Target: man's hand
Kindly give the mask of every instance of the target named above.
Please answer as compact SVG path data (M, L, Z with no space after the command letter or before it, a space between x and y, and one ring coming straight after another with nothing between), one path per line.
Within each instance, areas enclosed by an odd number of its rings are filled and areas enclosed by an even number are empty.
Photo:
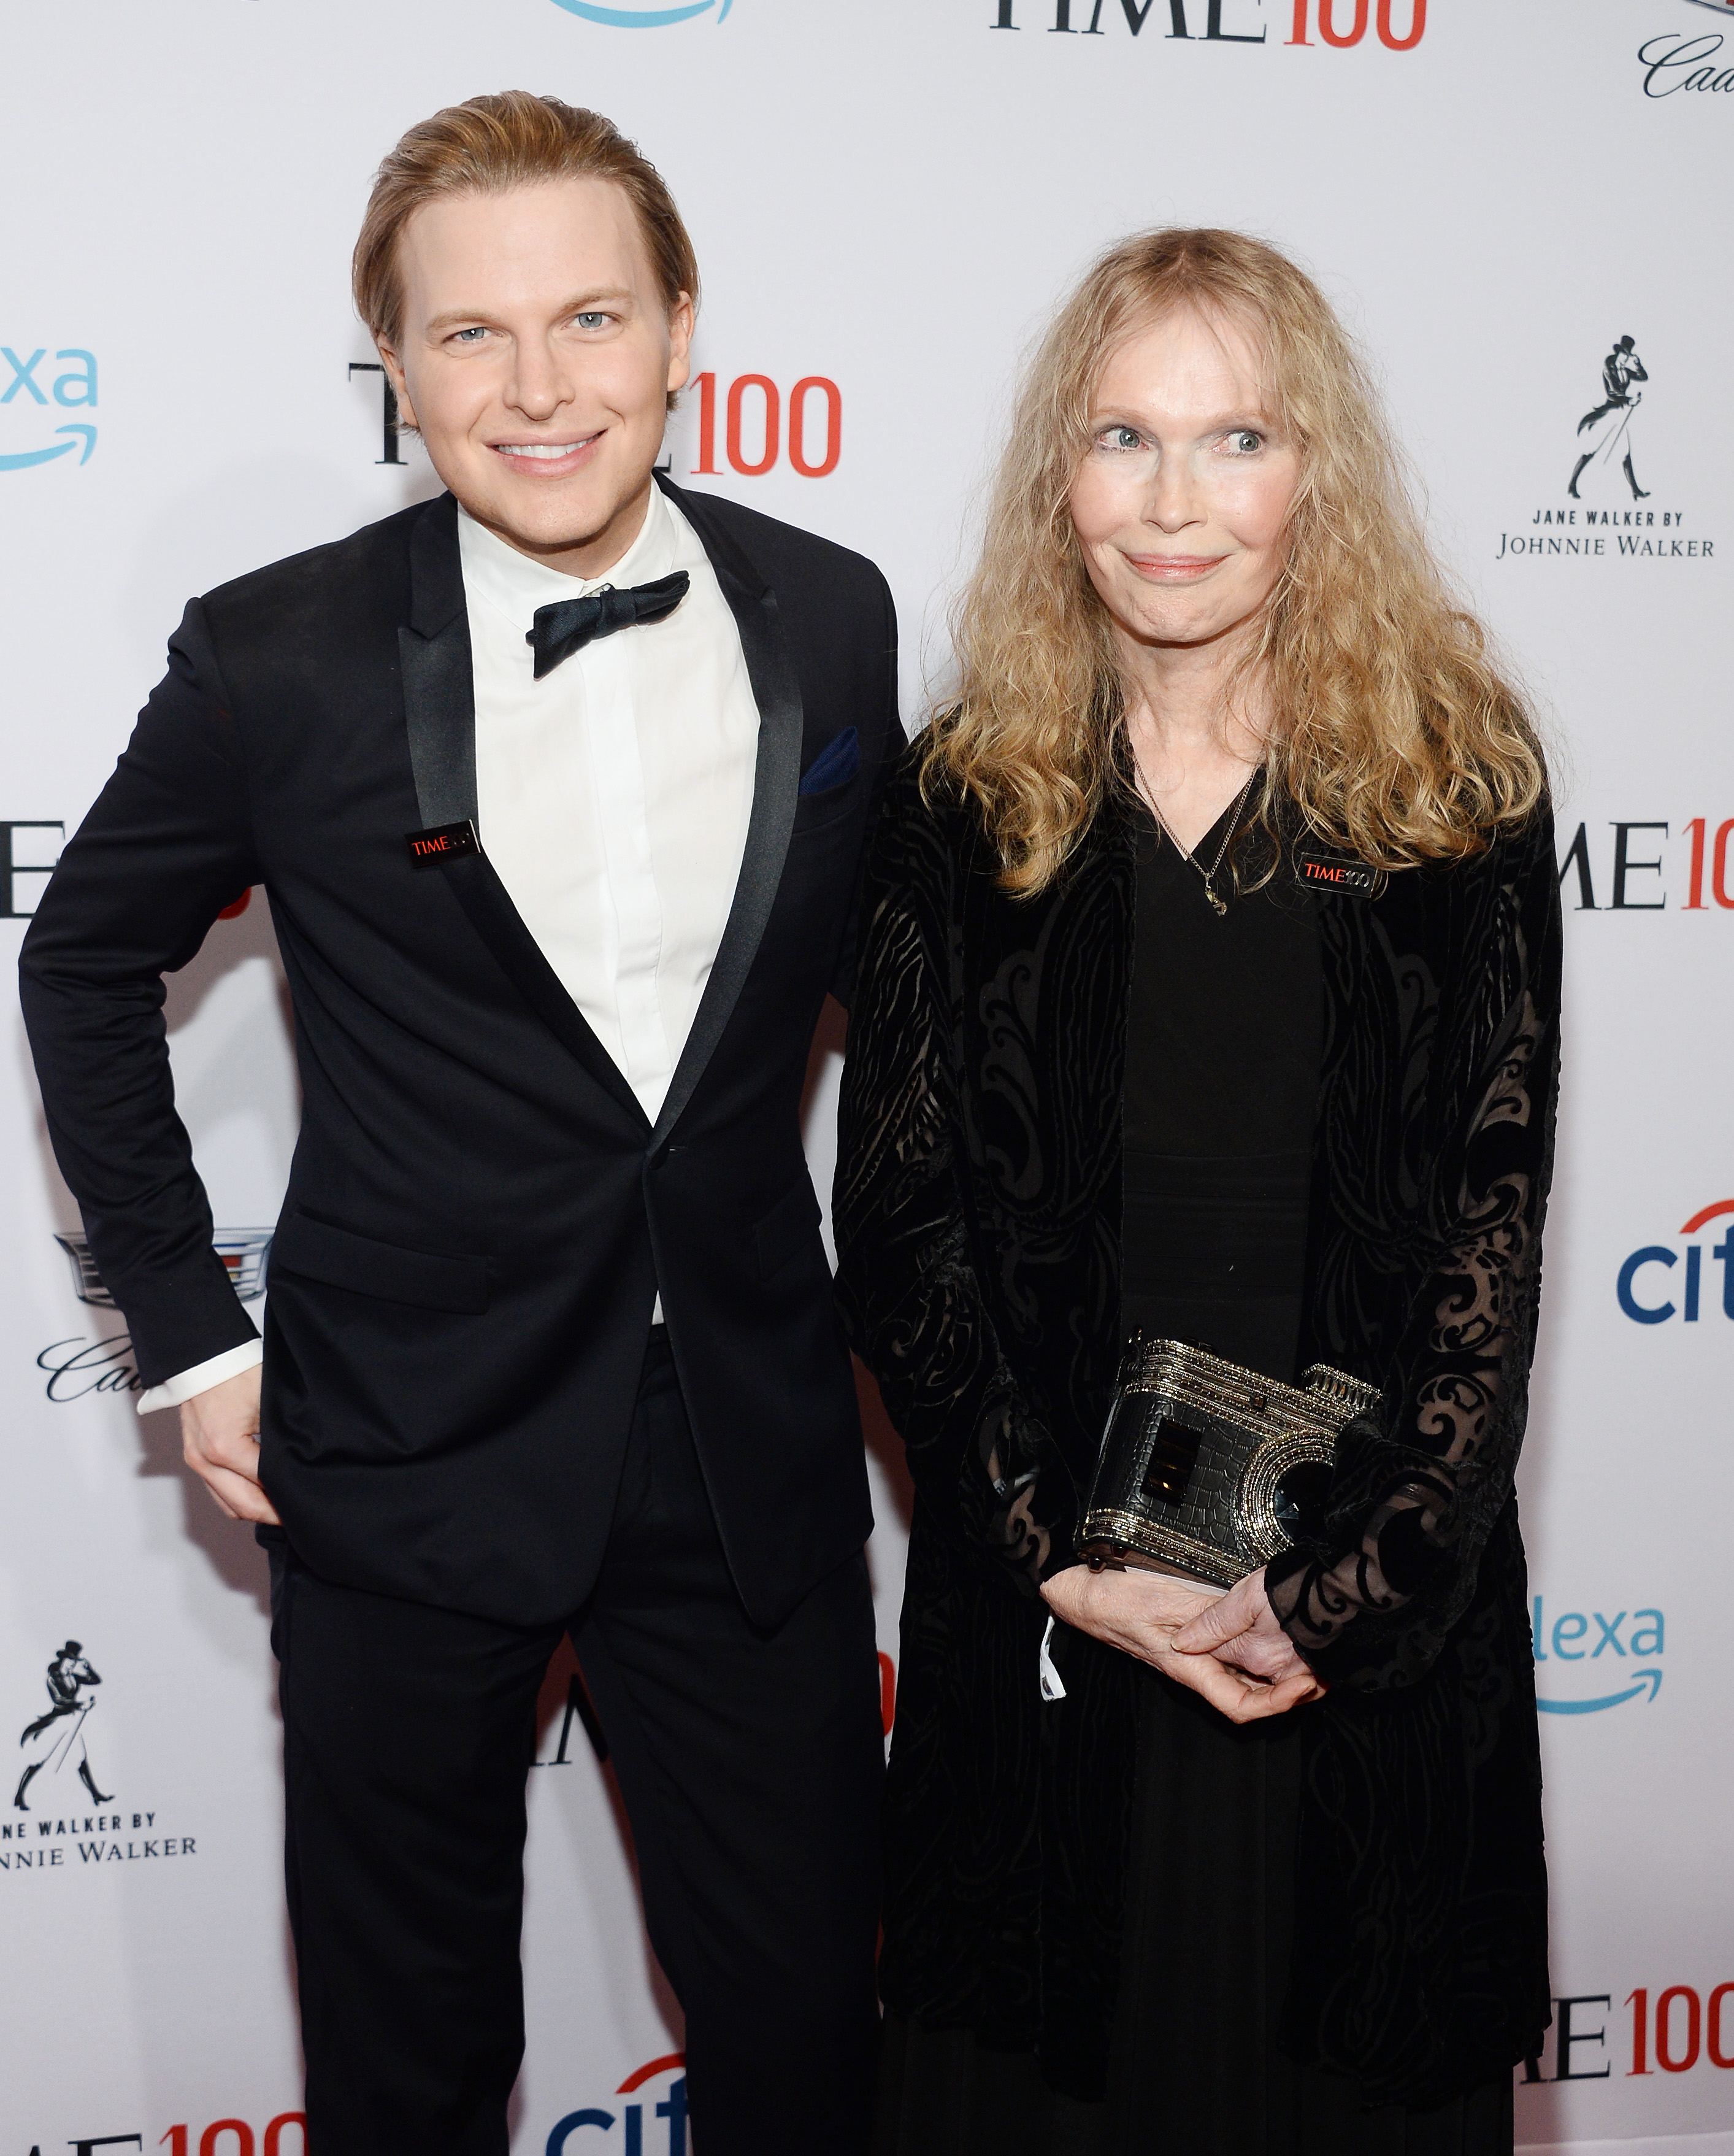
M1213 1618L1233 1597L1141 1568L1095 1573L1080 1565L1056 1574L1042 1587L1044 1598L1060 1620L1138 1658L1202 1696L1228 1719L1239 1723L1279 1714L1321 1695L1323 1688L1295 1656L1299 1673L1273 1682L1235 1666L1204 1648L1183 1652L1177 1643Z
M186 1464L201 1478L220 1509L230 1518L280 1526L279 1517L263 1490L259 1479L261 1366L256 1366L202 1392L181 1404L179 1411Z

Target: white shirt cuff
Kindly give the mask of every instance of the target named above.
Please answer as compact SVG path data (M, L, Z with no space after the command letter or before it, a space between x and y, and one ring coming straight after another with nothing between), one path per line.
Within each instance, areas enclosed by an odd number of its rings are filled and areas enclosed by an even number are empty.
M141 1415L181 1404L226 1380L260 1365L263 1360L263 1341L256 1339L224 1352L176 1375L145 1392L137 1403L137 1412Z

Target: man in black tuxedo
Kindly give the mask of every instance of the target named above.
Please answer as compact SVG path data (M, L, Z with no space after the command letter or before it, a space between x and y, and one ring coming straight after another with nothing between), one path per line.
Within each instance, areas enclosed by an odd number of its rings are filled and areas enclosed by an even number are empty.
M597 116L518 93L472 100L410 131L382 168L355 260L357 301L449 494L192 601L127 751L60 864L25 943L22 993L57 1154L131 1335L148 1404L180 1404L188 1465L270 1547L310 2144L320 2156L498 2156L523 2040L519 1943L526 1776L539 1681L570 1629L630 1813L651 1939L686 2012L690 2098L698 2156L812 2156L864 2146L873 2042L879 1717L862 1439L798 1121L809 1044L826 991L847 987L856 865L895 721L894 615L883 578L858 556L654 474L669 400L686 378L697 276L685 231L655 171ZM304 1119L275 1243L263 1348L211 1245L212 1217L172 1102L162 976L190 960L221 907L263 882L293 995Z

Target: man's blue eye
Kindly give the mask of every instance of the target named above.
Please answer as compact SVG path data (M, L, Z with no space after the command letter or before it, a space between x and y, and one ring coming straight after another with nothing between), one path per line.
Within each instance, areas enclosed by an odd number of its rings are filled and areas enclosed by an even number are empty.
M575 317L577 325L584 329L599 328L606 325L609 318L605 313L598 311L587 311Z

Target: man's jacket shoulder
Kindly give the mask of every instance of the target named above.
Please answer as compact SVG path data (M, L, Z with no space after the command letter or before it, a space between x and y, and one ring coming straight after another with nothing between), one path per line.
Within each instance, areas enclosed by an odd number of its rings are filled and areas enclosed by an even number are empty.
M705 540L721 531L772 588L797 589L821 583L833 597L845 596L878 608L888 589L882 572L870 559L833 541L747 507L721 495L689 490L669 482L665 490Z
M264 631L274 637L293 634L303 619L385 606L408 616L412 536L421 521L446 515L455 545L455 507L449 496L415 504L338 539L266 565L205 593L198 603L208 623L220 631Z

